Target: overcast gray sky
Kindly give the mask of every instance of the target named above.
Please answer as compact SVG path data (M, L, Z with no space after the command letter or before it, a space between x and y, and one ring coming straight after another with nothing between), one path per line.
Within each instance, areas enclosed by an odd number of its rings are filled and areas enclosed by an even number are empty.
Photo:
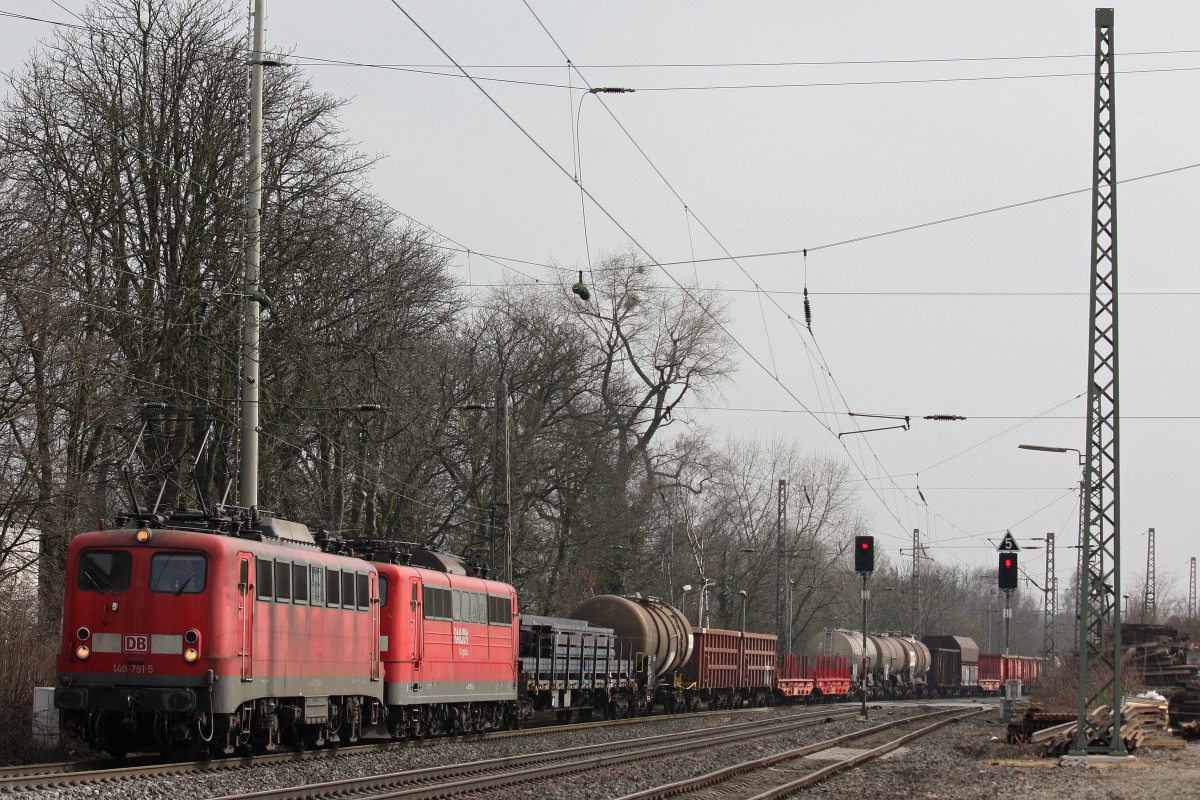
M1022 543L1053 530L1064 545L1076 542L1079 468L1074 456L1017 450L1019 442L1085 448L1090 222L1089 192L859 241L864 237L1091 187L1094 3L559 2L410 0L268 0L267 42L305 70L316 88L351 100L343 115L348 137L383 158L374 173L374 190L392 206L473 253L457 257L456 274L474 292L504 281L553 280L550 264L575 270L588 267L577 175L605 212L588 202L586 239L593 260L633 239L666 266L663 284L719 286L728 292L742 364L735 381L690 416L717 432L795 438L807 447L852 460L881 547L894 558L920 527L931 556L945 563L995 567L994 547L1006 528ZM1172 171L1118 189L1123 542L1126 593L1145 576L1147 527L1157 528L1159 594L1187 595L1189 558L1196 555L1197 413L1195 221L1200 158L1200 4L1116 3L1118 178ZM0 18L0 67L11 72L53 27L46 23ZM1 11L72 23L83 0L0 0ZM912 416L912 428L837 438L838 432L893 423L847 417L845 411ZM634 94L584 95L585 86L628 86ZM1076 550L1058 551L1060 582L1072 572ZM1027 552L1023 563L1040 583L1043 553ZM801 292L807 284L812 303L812 336L805 328ZM925 422L929 414L962 414L962 422ZM464 80L447 55L480 81Z

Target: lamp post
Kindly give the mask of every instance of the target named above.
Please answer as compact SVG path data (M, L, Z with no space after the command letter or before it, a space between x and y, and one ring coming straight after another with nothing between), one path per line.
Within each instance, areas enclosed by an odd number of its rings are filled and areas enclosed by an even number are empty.
M706 598L708 589L717 584L708 578L704 578L701 585L698 590L698 599L697 622L698 627L706 627L706 617L708 610Z
M739 590L738 593L742 601L741 616L741 632L744 634L746 630L746 616L748 596L746 590Z
M790 654L793 650L792 610L794 590L796 583L796 579L789 579L787 589L787 620L786 631L787 635L786 642L786 652Z
M492 493L489 520L490 542L490 558L494 569L497 561L497 537L502 541L504 548L504 569L500 573L505 581L512 583L511 498L510 452L510 399L507 382L500 382L495 385L495 402L490 406L482 404L469 404L461 407L465 410L493 410L495 414L491 459L492 475Z
M1087 455L1076 448L1021 444L1018 449L1059 453L1075 452L1083 475L1080 484L1081 501L1079 526L1079 577L1076 621L1079 668L1077 696L1077 732L1071 754L1082 754L1099 751L1090 743L1090 726L1087 713L1090 700L1109 692L1108 705L1115 708L1106 746L1111 755L1124 755L1125 750L1121 732L1121 643L1120 560L1119 537L1116 532L1119 519L1115 456L1094 453L1093 447L1102 447L1092 438ZM1112 678L1093 695L1091 666L1111 664ZM1112 461L1110 472L1103 472L1100 467ZM1111 528L1111 538L1106 540L1103 535L1106 528ZM1094 405L1089 416L1089 426L1093 425ZM1111 546L1107 554L1112 562L1105 564L1106 549ZM1113 652L1105 654L1104 647L1113 647ZM1106 622L1112 631L1102 631Z
M687 618L686 607L688 594L693 590L693 586L690 584L685 584L681 587L682 593L680 603L681 604L680 611L686 621Z

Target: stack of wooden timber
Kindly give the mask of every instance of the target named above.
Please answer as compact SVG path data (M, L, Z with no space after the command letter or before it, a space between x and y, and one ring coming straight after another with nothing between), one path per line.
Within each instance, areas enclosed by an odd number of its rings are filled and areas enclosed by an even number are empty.
M1007 739L1010 744L1022 743L1030 741L1032 735L1039 731L1066 723L1073 723L1077 717L1076 712L1048 712L1035 705L1023 710L1017 708L1013 708L1013 716L1007 727Z
M1126 751L1132 752L1140 748L1152 732L1165 730L1167 726L1167 702L1156 699L1127 698L1122 707L1121 735ZM1045 756L1057 756L1067 754L1075 743L1078 723L1072 721L1032 733L1029 739L1039 754ZM1088 715L1088 730L1095 732L1104 730L1111 721L1112 714L1109 706L1100 706Z
M1122 707L1122 737L1125 741L1127 750L1135 750L1145 745L1147 737L1167 731L1169 717L1167 701L1160 696L1155 697L1140 697L1126 698Z

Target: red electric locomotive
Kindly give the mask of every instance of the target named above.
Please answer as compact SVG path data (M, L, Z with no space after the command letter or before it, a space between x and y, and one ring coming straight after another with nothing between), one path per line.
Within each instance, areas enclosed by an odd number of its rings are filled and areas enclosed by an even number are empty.
M142 527L85 533L71 541L55 699L65 733L83 738L91 747L118 755L133 751L185 752L197 756L353 741L363 736L397 737L487 730L517 723L517 600L512 586L482 578L482 569L458 557L395 543L313 537L306 526L260 515L252 522L232 516L180 512L142 521Z
M383 598L379 645L384 661L389 730L395 738L473 732L517 726L518 645L519 627L516 592L510 585L480 577L481 569L458 557L420 547L393 552L391 559L408 563L378 563Z
M357 739L365 727L382 722L383 681L377 635L379 620L377 570L364 560L322 552L305 526L263 516L245 529L233 523L224 530L208 530L213 519L185 514L153 525L87 533L72 539L68 553L63 630L55 698L66 731L83 737L94 748L121 754L131 750L182 751L201 754Z

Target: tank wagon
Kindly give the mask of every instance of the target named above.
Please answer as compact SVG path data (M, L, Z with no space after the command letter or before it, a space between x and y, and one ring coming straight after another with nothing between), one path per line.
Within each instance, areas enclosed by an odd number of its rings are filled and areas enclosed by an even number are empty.
M626 596L602 595L587 599L571 613L572 617L613 629L617 641L628 645L633 656L635 672L646 680L647 709L657 706L669 712L702 708L732 708L744 705L764 705L775 700L778 637L774 635L708 628L693 629L681 611L656 598L635 594Z
M866 634L865 641L861 631L842 629L831 629L816 634L810 639L807 650L811 654L832 655L844 658L849 664L853 683L863 688L873 697L920 697L927 693L926 678L932 657L927 646L915 637L891 634Z
M644 673L655 682L678 672L690 659L693 651L692 628L680 611L656 598L639 594L626 596L598 595L585 600L570 613L569 617L612 629L618 641L629 646L635 658L635 671Z

